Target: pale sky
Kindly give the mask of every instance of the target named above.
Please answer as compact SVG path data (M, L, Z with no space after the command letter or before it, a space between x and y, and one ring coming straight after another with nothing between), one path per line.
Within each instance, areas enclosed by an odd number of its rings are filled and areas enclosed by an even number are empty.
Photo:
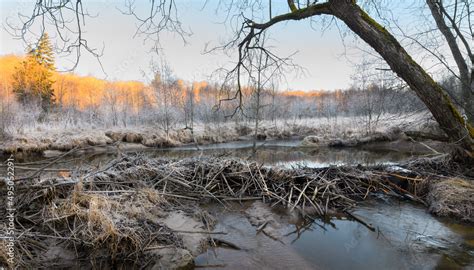
M293 58L295 63L306 69L306 74L289 74L286 82L279 87L300 90L347 88L351 82L350 78L354 71L353 65L349 60L359 59L360 55L347 54L339 33L336 27L332 27L323 33L318 25L312 29L308 20L304 21L282 23L271 29L270 35L277 52L283 56L298 52ZM91 14L98 14L97 18L86 18L85 35L91 47L101 48L105 46L101 61L109 80L132 80L147 81L142 71L149 71L149 64L152 58L158 58L150 52L151 42L145 42L141 36L133 38L136 28L136 20L132 17L121 14L118 8L123 8L123 0L88 1L83 4ZM208 76L219 67L229 65L236 57L230 58L221 53L202 54L207 43L218 45L220 41L229 39L230 35L223 23L224 17L215 13L215 1L211 1L202 9L203 0L183 0L178 2L180 17L185 29L190 29L193 33L186 45L177 35L167 34L162 36L162 46L167 60L177 77L190 81L208 80ZM18 24L17 13L30 14L33 7L33 1L24 1L0 0L0 17L3 25L7 19ZM106 77L96 60L84 51L75 72L80 75L92 75L102 78ZM22 54L25 50L25 44L9 35L2 26L1 33L0 54ZM71 59L59 58L56 63L59 69L71 66ZM274 10L286 9L286 1L282 1L279 6L274 2ZM351 37L345 39L346 44L354 41ZM140 3L149 3L139 0Z

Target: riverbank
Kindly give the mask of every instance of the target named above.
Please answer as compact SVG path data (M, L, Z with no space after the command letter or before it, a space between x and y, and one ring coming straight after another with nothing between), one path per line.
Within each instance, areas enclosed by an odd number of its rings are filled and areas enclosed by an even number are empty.
M146 127L140 126L129 128L71 128L73 129L44 126L11 134L0 141L0 154L42 154L46 151L69 151L76 148L86 148L90 151L103 151L104 147L119 148L123 151L153 148L166 148L187 145L203 145L239 141L253 141L255 132L252 123L235 123L231 122L222 124L196 124L195 130L185 129L173 129L167 133L157 127ZM365 146L380 143L394 142L391 147L397 149L410 145L414 145L414 140L442 141L446 139L438 129L433 121L427 120L425 115L418 115L407 118L394 118L394 116L387 116L379 121L379 128L373 130L369 135L363 128L363 122L360 118L348 117L334 120L316 119L303 119L291 121L263 121L258 131L257 140L266 141L286 139L298 139L303 140L301 146L312 147L328 146L333 147L344 147Z
M214 219L196 203L214 202L225 206L228 202L257 200L272 205L278 205L306 217L326 217L339 213L354 218L350 211L359 202L373 197L387 196L427 206L433 213L473 222L473 199L467 194L472 191L471 180L467 178L452 191L446 192L452 185L439 184L450 179L458 178L471 168L458 167L448 158L426 159L397 166L389 165L370 167L343 167L285 169L261 166L257 163L238 159L192 158L181 160L151 159L138 155L126 155L109 163L102 168L56 178L26 179L18 181L16 199L18 228L22 228L26 233L19 234L17 241L22 261L18 262L23 267L84 267L90 265L102 268L126 265L148 269L191 267L195 256L214 243L225 245L230 244L216 240L219 233L212 230L215 223ZM268 213L259 214L259 209L249 209L250 223L271 237L278 238L278 229ZM461 187L468 196L452 196L459 193ZM366 228L375 229L372 225L359 220ZM5 251L0 249L0 260L5 259ZM2 183L1 190L6 189L6 185Z

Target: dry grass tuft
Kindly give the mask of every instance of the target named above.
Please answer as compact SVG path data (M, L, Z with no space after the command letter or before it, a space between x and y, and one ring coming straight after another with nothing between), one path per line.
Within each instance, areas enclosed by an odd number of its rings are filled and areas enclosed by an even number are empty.
M70 180L51 179L40 183L18 187L19 201L17 201L19 217L17 226L23 228L24 234L20 235L17 242L19 255L23 260L19 263L19 267L49 267L53 265L64 267L72 267L66 263L69 258L61 257L61 253L67 254L66 250L72 250L75 255L75 261L100 265L105 261L109 265L121 264L142 265L147 251L151 247L155 248L162 246L178 248L182 248L182 240L176 233L160 222L160 218L167 215L167 211L164 206L170 204L155 190L150 188L134 188L112 183L108 186L101 185L97 186L92 183L81 180L72 184ZM52 249L64 249L55 257L51 257ZM0 249L0 263L3 259L2 250Z
M449 178L449 179L436 182L431 184L427 198L430 205L429 210L434 214L443 217L452 217L469 222L474 222L474 184L470 181L457 178Z
M11 266L8 261L9 257L8 258L7 251L5 245L5 240L1 240L0 243L0 268L2 267L6 267L10 268Z

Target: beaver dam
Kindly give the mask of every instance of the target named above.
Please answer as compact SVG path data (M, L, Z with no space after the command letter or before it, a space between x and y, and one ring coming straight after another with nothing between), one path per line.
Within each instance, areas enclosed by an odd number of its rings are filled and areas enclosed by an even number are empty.
M459 164L447 156L420 159L395 165L391 163L371 166L331 166L316 168L305 167L265 166L258 162L238 158L199 156L179 159L169 158L155 158L142 154L120 154L113 159L96 167L76 168L67 172L50 169L52 165L60 163L64 155L41 162L32 162L17 166L36 164L38 169L17 177L15 202L16 212L15 216L17 264L19 268L100 269L190 269L194 268L225 269L332 269L336 268L375 269L400 262L408 268L468 268L474 266L474 212L473 167L468 164ZM9 267L7 251L2 244L0 251L0 264ZM3 181L0 188L7 189Z

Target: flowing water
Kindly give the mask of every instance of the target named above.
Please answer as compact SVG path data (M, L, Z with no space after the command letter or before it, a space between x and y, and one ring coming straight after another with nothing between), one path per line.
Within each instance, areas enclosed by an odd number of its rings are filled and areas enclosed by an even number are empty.
M257 231L255 227L250 224L244 210L251 204L233 205L225 209L220 206L206 206L218 221L215 230L228 233L218 237L237 246L242 250L220 247L212 248L197 257L196 268L216 269L474 269L474 227L466 225L457 224L445 219L438 219L427 213L426 208L410 203L378 198L358 206L354 213L378 229L374 232L360 223L340 217L335 217L326 221L316 220L309 222L284 209L277 208L271 209L281 223L282 237L275 239ZM348 149L308 148L299 147L299 141L260 142L256 154L248 141L195 147L189 146L166 149L138 150L144 155L151 157L174 158L194 157L205 155L238 157L257 161L268 166L282 166L286 167L301 166L320 167L332 165L359 165L389 164L405 161L422 153L353 148ZM103 152L82 153L66 158L66 160L49 167L51 175L64 173L69 169L99 167L118 156L125 150L109 149ZM30 169L48 164L53 158L27 156L17 159L17 175L28 174Z

